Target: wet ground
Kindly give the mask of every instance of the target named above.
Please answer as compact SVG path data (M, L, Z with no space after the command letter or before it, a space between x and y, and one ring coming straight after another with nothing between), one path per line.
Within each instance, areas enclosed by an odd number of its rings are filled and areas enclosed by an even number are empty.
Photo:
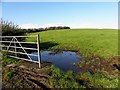
M56 51L58 52L52 51L45 51L40 53L42 54L40 55L41 57L41 61L44 62L49 62L55 66L56 67L57 67L66 72L66 71L71 70L75 72L79 72L80 71L80 67L79 70L74 64L80 61L82 57L74 52L68 51ZM37 61L38 60L36 56L30 56L32 59L33 60ZM33 52L30 54L37 54L37 52Z

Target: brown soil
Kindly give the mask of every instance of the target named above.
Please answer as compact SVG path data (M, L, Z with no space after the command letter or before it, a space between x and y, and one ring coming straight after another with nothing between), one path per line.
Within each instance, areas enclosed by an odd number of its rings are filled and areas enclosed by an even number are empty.
M47 88L48 89L52 87L49 85L48 86L47 79L49 78L48 74L49 72L47 66L48 68L48 64L46 63L42 64L42 68L38 68L38 64L34 63L26 62L27 61L22 61L22 63L18 65L17 64L13 64L7 65L8 66L4 67L3 72L4 75L4 70L8 70L12 72L16 72L14 73L14 77L9 80L11 81L5 81L7 80L3 78L3 83L2 87L3 89L10 88L34 88L41 89L45 89Z
M109 78L113 78L117 76L118 76L118 72L120 71L120 65L119 61L120 59L119 59L116 57L112 58L108 60L107 60L103 58L97 57L93 57L95 58L91 58L85 61L86 60L83 60L75 65L77 65L77 66L82 68L83 72L90 72L92 74L99 73L104 75Z

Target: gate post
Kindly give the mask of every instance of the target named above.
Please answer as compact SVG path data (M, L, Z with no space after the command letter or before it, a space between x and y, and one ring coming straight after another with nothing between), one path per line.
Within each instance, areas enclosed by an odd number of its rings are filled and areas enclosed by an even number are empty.
M37 38L37 44L38 52L38 56L39 68L41 68L41 60L40 47L40 37L38 33Z

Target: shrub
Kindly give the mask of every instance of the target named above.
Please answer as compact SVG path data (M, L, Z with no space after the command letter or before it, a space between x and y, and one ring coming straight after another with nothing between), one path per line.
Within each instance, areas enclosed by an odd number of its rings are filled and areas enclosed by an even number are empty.
M2 19L1 18L0 25L2 28L2 36L16 36L25 35L26 32L23 30L19 28L18 29L18 25L15 25L13 22L5 21Z

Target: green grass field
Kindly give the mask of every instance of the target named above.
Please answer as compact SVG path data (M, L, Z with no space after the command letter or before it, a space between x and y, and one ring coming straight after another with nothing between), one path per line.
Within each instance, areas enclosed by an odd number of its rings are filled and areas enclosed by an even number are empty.
M43 32L33 33L27 34L30 35L34 35L38 34L40 35L41 43L49 42L51 43L55 43L59 44L52 47L47 48L49 49L55 49L72 50L76 50L85 57L91 57L91 55L99 56L102 57L107 58L107 57L111 58L109 57L114 57L118 55L118 30L100 29L73 29L69 30L52 30ZM35 41L35 39L34 38L31 38L27 39L27 41Z
M85 72L81 72L76 74L71 71L65 72L61 71L60 69L53 66L54 65L46 67L45 72L50 72L50 74L45 74L46 76L50 75L46 82L50 87L55 88L91 88L95 89L111 88L119 88L118 82L119 82L118 78L119 70L115 67L113 67L113 63L114 64L118 65L117 59L112 57L118 56L118 30L105 30L101 29L94 30L96 29L91 29L85 30L87 29L80 29L82 30L76 29L77 30L71 29L73 30L53 30L35 33L29 33L26 35L35 35L39 34L40 36L41 50L47 50L51 49L56 50L54 49L70 50L74 50L81 54L85 57L89 57L88 58L88 61L84 60L84 59L77 63L76 64L77 67L82 69ZM18 76L19 77L20 76L16 74L15 70L17 71L16 66L14 71L14 69L8 69L7 65L14 63L15 64L12 65L17 64L19 67L21 62L17 60L10 58L6 58L6 52L3 56L2 65L7 68L2 70L4 70L3 79L6 82L11 83L11 81L17 80L14 82L18 84L14 84L12 81L14 87L21 86L23 83L22 79L20 80L14 77ZM103 58L96 58L89 59L90 56L91 58L93 54L94 55L100 57L105 57ZM36 41L36 39L34 38L27 38L26 41ZM108 59L107 61L107 58L114 58L112 59ZM30 47L32 47L35 45L31 46L30 44ZM28 84L24 82L26 85ZM39 69L34 69L37 70Z

